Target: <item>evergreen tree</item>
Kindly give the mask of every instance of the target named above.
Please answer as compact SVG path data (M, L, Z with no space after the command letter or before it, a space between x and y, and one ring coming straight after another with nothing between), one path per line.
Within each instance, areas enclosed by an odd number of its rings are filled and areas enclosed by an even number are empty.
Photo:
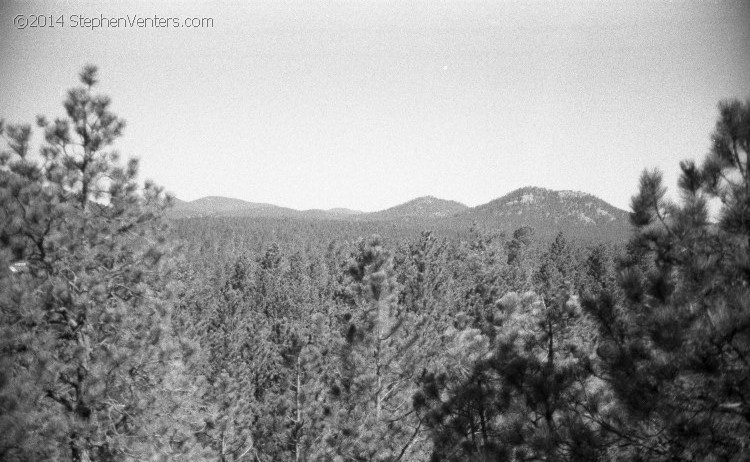
M726 101L719 104L719 118L712 137L712 149L701 167L690 161L681 162L680 203L666 200L661 173L657 171L643 172L639 193L633 197L631 219L636 231L630 245L631 254L620 274L620 285L625 296L622 304L610 293L588 303L590 312L598 318L603 341L600 350L609 379L627 413L624 427L632 444L632 454L651 460L746 460L750 455L750 276L750 143L750 102ZM707 206L713 199L719 206L718 221L713 222Z
M415 358L412 348L419 334L419 327L412 314L398 304L398 289L391 256L381 247L380 238L376 236L367 242L361 241L348 270L350 280L348 313L344 313L343 337L340 342L338 373L331 386L331 416L328 430L324 436L329 449L319 457L328 460L395 461L405 459L421 427L412 412L410 396L416 388L411 376L415 373Z
M614 289L616 284L615 275L614 261L611 250L605 244L600 244L589 248L585 259L584 270L582 276L582 293L595 294Z
M493 321L497 331L486 355L480 355L464 377L444 373L427 375L423 380L422 392L415 397L415 405L427 412L427 423L432 432L435 448L431 460L542 460L551 461L596 460L604 455L608 439L607 433L598 419L600 406L607 401L608 395L603 382L594 376L591 364L594 352L592 330L575 299L570 299L562 305L545 305L543 298L531 293L520 295L510 292L499 301ZM463 343L469 353L476 349L477 341Z
M0 457L4 460L119 460L186 453L199 458L203 450L194 442L193 433L202 423L197 381L185 376L193 346L172 329L170 289L167 276L169 247L160 214L169 203L162 190L148 181L142 189L136 181L138 162L132 159L123 168L111 146L122 133L124 122L110 111L110 98L92 92L97 82L96 67L86 66L80 74L81 86L68 91L64 106L68 116L51 122L40 116L37 121L46 139L37 160L30 152L31 127L27 125L0 125L8 146L0 155L0 348L4 360L0 380Z
M198 328L202 346L208 353L204 367L212 385L209 396L218 408L205 434L224 461L233 461L248 458L263 461L312 459L319 446L323 425L327 378L331 377L331 336L334 313L325 295L328 288L309 256L296 251L289 256L279 245L271 244L256 259L242 254L231 266L221 285L203 299L205 309L196 313L193 322Z
M531 248L534 238L535 231L533 227L525 226L514 231L512 238L507 244L507 251L508 257L507 262L510 267L510 283L515 291L524 291L531 290L533 286L534 267L532 261L535 256Z
M472 326L480 329L483 334L491 337L495 331L492 325L492 318L497 300L510 288L509 284L514 270L507 264L506 244L502 235L484 233L475 227L471 227L469 234L469 241L460 245L458 254L453 256L455 262L453 276L456 281L453 298L454 305L453 312L459 318L465 315L472 319Z
M535 288L545 300L546 304L554 303L553 300L561 298L565 300L576 292L579 287L579 275L575 256L572 248L561 231L540 259L540 264L534 278Z

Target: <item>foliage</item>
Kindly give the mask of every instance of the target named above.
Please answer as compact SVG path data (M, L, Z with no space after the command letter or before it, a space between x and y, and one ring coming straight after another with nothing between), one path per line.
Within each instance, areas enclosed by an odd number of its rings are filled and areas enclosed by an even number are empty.
M750 174L748 160L750 137L750 102L729 101L719 104L719 119L712 137L713 148L701 167L690 161L681 162L680 203L668 202L660 171L646 171L641 177L639 193L633 197L631 219L636 231L630 246L631 254L620 274L620 284L625 297L621 305L608 294L590 303L590 311L598 317L603 341L601 352L609 380L633 423L625 427L637 455L653 460L743 460L750 456L750 406L750 364L750 247ZM708 204L713 200L719 203L718 221L712 224Z
M427 375L423 381L423 391L415 401L425 408L435 444L432 460L594 460L603 453L607 437L600 424L588 414L592 410L598 413L600 404L608 397L603 383L593 375L591 364L594 352L591 326L574 298L546 305L542 298L531 292L523 295L509 293L498 302L494 323L497 333L487 350L464 376L445 372ZM472 353L481 344L469 330L464 332L463 351Z
M0 155L0 293L3 364L0 387L0 453L4 460L113 460L157 454L202 454L192 437L192 430L200 425L201 403L196 397L199 381L189 380L183 373L190 360L191 343L173 334L171 321L168 253L171 249L160 214L169 202L160 189L148 181L142 189L136 181L137 162L132 160L124 167L117 164L118 154L109 149L125 125L110 109L110 98L92 93L97 79L96 68L88 66L79 74L82 86L69 91L64 104L68 116L50 122L40 116L37 121L44 130L45 142L36 161L30 153L31 128L27 125L3 126L8 148Z
M338 344L337 373L331 385L331 420L324 438L327 446L324 459L345 460L401 460L408 454L422 424L415 420L410 408L410 399L414 389L412 378L419 359L414 348L418 337L420 316L398 304L398 290L392 259L382 246L379 237L375 236L366 241L360 241L347 271L350 281L347 290L349 298L343 318Z

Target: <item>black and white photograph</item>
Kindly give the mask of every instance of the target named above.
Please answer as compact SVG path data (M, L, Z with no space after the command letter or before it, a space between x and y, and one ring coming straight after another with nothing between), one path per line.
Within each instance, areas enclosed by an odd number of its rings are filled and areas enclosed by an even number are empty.
M750 462L750 0L166 0L0 0L0 462Z

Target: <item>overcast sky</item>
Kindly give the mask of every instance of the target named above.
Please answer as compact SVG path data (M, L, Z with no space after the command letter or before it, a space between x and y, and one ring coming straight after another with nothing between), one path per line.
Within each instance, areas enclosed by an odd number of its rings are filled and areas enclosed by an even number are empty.
M153 179L186 201L214 194L302 209L344 207L369 211L386 208L426 194L477 206L526 185L590 192L621 208L627 208L643 168L663 168L670 186L674 185L680 159L701 159L708 149L719 99L750 97L750 1L550 2L271 2L148 2L54 2L0 1L0 117L17 122L33 122L35 115L61 116L65 91L77 83L77 73L86 62L100 66L101 91L113 97L113 110L129 122L118 147L124 155L142 159L141 177ZM125 21L155 16L166 18L212 18L213 28L127 27ZM51 14L56 27L16 28L17 15ZM126 18L118 28L81 29L82 19L103 17Z

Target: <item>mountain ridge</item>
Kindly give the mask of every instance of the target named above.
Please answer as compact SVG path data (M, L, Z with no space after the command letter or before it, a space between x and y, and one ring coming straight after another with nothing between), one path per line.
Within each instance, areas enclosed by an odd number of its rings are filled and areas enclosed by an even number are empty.
M259 203L222 196L207 196L191 201L185 201L175 197L175 209L189 209L194 210L195 214L207 214L257 209L280 209L303 214L309 213L367 217L380 216L386 213L397 216L412 215L402 212L407 209L419 208L424 204L431 202L449 206L456 212L436 213L435 217L447 217L470 210L479 210L501 201L521 195L520 203L531 203L534 192L543 194L556 193L560 198L571 199L591 198L606 205L611 209L626 213L626 211L612 205L592 194L581 191L571 190L556 190L535 186L525 186L509 192L486 203L471 207L457 201L445 199L441 199L431 195L421 196L382 210L367 212L341 207L326 209L311 209L299 210L267 203Z
M567 190L558 191L539 187L530 186L517 189L489 202L470 209L463 213L457 219L483 225L487 227L496 227L496 223L503 223L503 229L509 231L525 226L531 226L539 232L556 232L563 229L570 234L589 234L593 233L613 236L617 239L625 239L630 233L629 215L627 211L622 210L589 193Z
M457 201L441 199L434 196L429 195L419 197L386 209L379 211L363 214L362 218L381 220L413 218L424 219L447 218L470 208L467 206Z
M210 196L187 202L180 201L167 213L170 218L225 217L247 217L286 218L361 222L386 222L420 224L458 228L474 225L505 232L510 232L523 226L532 226L540 234L547 236L562 230L569 234L598 235L607 240L626 239L630 232L628 213L589 193L570 190L555 190L534 186L527 186L515 190L481 205L470 207L457 201L442 199L432 196L422 196L380 211L364 212L344 208L299 210L263 203L258 203L218 196Z

